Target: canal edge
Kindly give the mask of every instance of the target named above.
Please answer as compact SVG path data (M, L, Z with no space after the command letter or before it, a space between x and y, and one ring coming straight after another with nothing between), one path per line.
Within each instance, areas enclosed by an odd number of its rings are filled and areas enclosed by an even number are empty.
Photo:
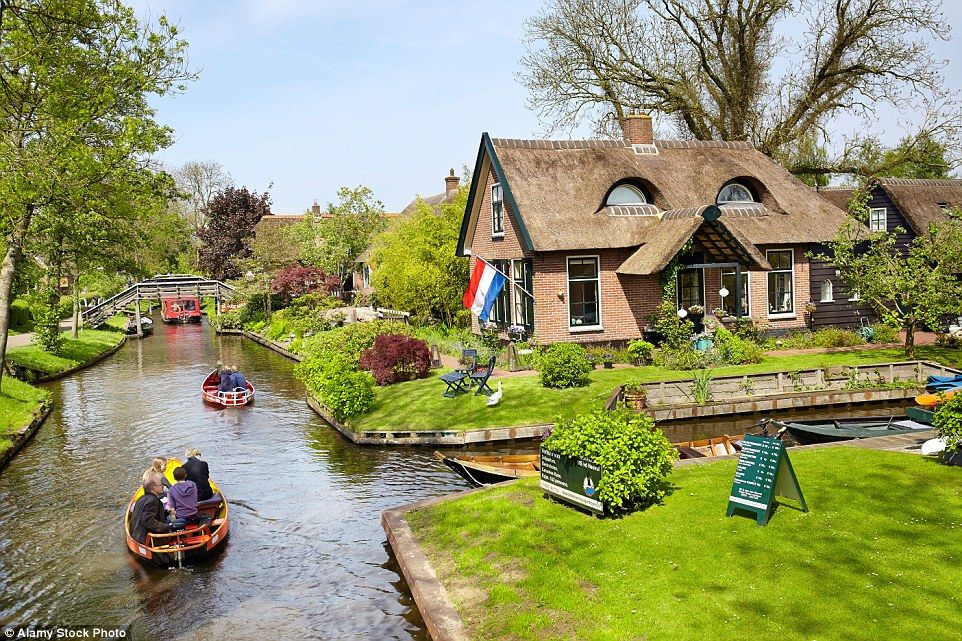
M100 363L120 350L127 343L127 336L124 336L118 344L101 353L89 360L74 367L59 373L29 381L30 384L37 384L55 381L93 366Z
M39 429L53 410L53 401L47 398L34 416L32 422L11 436L13 444L7 449L0 454L0 472L2 472L13 458L20 451Z
M461 619L448 593L426 555L414 536L406 519L407 513L479 492L493 486L487 486L447 494L433 498L384 510L381 516L381 523L402 573L433 641L470 641ZM497 485L514 484L514 480Z

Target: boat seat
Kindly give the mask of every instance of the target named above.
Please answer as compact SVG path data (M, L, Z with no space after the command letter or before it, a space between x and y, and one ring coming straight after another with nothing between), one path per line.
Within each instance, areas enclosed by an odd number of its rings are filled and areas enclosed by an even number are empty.
M203 501L199 501L197 504L197 509L200 510L204 509L215 508L219 506L222 502L222 498L219 493L215 493L212 497Z
M214 528L220 527L222 525L226 522L226 519L220 518L219 518L212 521L211 526Z
M205 543L209 538L208 535L199 535L195 536L183 537L182 542L187 545L193 545L201 543Z

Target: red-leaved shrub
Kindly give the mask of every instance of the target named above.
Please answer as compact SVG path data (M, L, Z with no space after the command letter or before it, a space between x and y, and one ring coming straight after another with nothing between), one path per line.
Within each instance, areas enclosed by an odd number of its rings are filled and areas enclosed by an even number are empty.
M326 274L322 268L297 265L291 265L279 271L275 276L271 284L270 290L272 294L279 294L288 300L310 293L318 293L324 295L328 295L340 287L340 279L336 276Z
M428 345L423 341L410 336L394 334L383 334L376 337L373 346L364 352L360 361L360 367L371 372L378 384L382 386L426 377L431 361Z

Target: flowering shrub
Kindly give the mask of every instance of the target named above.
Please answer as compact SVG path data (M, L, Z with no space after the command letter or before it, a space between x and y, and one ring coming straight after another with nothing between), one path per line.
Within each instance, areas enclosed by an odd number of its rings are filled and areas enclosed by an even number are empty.
M671 471L676 452L662 431L656 428L652 417L642 414L635 414L624 407L615 411L597 409L557 425L543 444L546 449L566 456L585 458L601 466L604 472L597 488L597 497L609 511L621 511L636 507L642 507L655 503L663 497L666 490L665 479Z
M592 362L588 360L585 350L579 345L568 343L557 343L544 350L537 358L537 367L542 386L552 388L562 388L579 387L589 384L589 374L593 368Z
M281 295L287 302L296 297L312 293L327 295L340 288L340 280L337 276L329 275L322 269L315 267L308 267L297 265L292 265L281 270L277 273L271 283L270 288L270 293Z
M361 369L370 370L379 385L390 385L398 382L414 380L426 376L431 362L430 354L426 342L410 336L394 334L376 336L373 346L365 351L360 360Z

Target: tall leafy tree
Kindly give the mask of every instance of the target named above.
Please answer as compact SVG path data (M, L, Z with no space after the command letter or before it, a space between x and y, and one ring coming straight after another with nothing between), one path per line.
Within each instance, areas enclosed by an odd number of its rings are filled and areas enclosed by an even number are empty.
M203 272L217 279L228 279L240 277L242 271L237 261L248 259L251 255L250 242L254 234L254 228L263 216L270 214L271 200L268 192L261 194L249 191L246 187L237 188L229 187L214 196L206 213L206 224L199 234L201 245L199 256L199 266Z
M904 351L907 358L915 357L914 335L919 326L939 327L947 316L962 314L962 282L959 278L958 267L962 262L962 219L954 215L946 222L934 224L905 250L896 248L897 234L903 230L869 233L864 223L868 218L869 189L857 191L850 204L852 219L842 225L836 237L829 245L831 253L815 257L833 263L839 268L841 277L849 292L858 292L861 300L867 303L883 318L897 323L906 333Z
M30 241L35 219L69 201L70 195L145 166L150 154L171 143L171 131L156 122L149 98L183 89L189 77L184 56L186 44L163 16L153 26L140 25L131 9L118 0L4 0L0 24L0 229L7 240L0 272L0 361L5 356L13 281L26 244Z
M385 224L384 207L368 187L360 186L354 188L342 187L338 192L339 203L329 203L326 210L319 216L309 211L302 222L292 226L288 233L299 242L302 259L305 263L320 267L329 274L336 275L343 284L353 271L356 259L369 245L374 236L383 229Z
M468 284L468 260L455 254L469 188L463 185L454 199L437 210L419 199L413 211L377 237L372 258L372 283L379 301L392 308L410 311L414 316L425 320L433 318L442 320L450 326L454 324L462 307L462 298Z
M611 133L632 109L661 115L683 135L703 140L717 139L750 141L766 154L800 160L788 168L797 174L816 175L839 173L885 175L887 166L859 167L860 151L878 122L878 107L890 107L920 120L910 143L898 151L911 153L928 137L957 147L962 116L956 94L946 88L941 72L945 63L934 58L927 39L948 39L949 31L938 0L814 0L798 3L787 0L554 0L526 24L527 53L522 60L522 79L530 90L530 103L548 127L567 127L589 120L599 132ZM843 113L864 117L865 131L848 139L829 157L788 153L795 141L816 134L821 144L837 139L836 118ZM885 158L890 167L899 157Z

